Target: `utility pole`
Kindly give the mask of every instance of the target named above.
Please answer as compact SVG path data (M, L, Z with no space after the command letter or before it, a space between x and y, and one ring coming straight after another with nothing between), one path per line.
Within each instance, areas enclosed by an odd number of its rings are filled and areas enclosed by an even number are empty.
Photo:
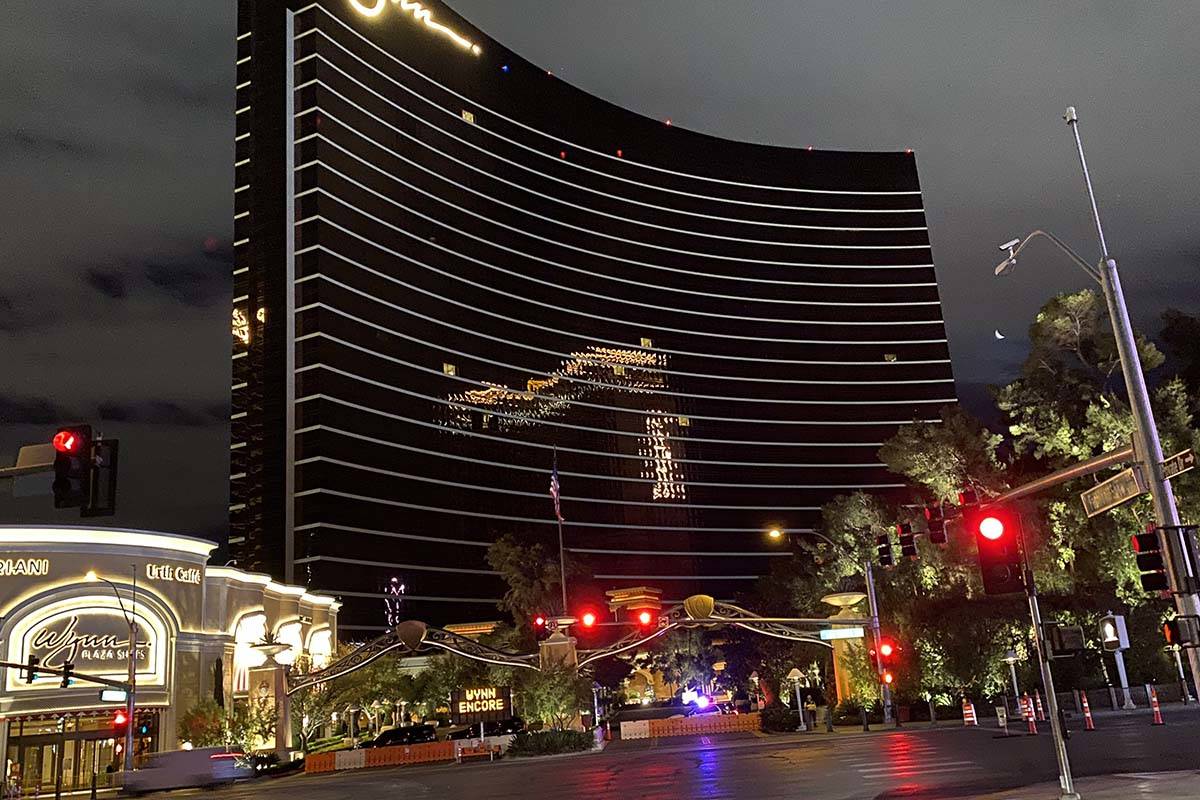
M133 750L136 702L135 702L137 643L136 600L136 579L137 573L136 564L131 564L132 578L132 591L131 612L129 620L130 637L129 641L127 715L128 721L125 737L124 769L126 773L132 772L134 768Z
M878 656L881 644L880 620L873 574L873 566L869 558L864 561L864 570L874 651L877 655L875 660L878 677L878 682L881 688L883 709L883 721L885 725L891 722L893 709L890 688L883 679L884 668Z
M1110 255L1104 235L1093 188L1078 127L1078 118L1074 107L1069 107L1063 117L1073 133L1097 232L1102 256L1098 270L1110 316L1135 425L1136 449L1152 499L1157 523L1163 531L1168 575L1178 614L1182 616L1200 615L1200 599L1195 592L1196 580L1182 537L1191 536L1191 532L1180 528L1180 519L1171 486L1163 471L1163 454L1135 338L1121 286L1116 261ZM1195 648L1188 648L1188 659L1194 685L1200 688L1200 655Z

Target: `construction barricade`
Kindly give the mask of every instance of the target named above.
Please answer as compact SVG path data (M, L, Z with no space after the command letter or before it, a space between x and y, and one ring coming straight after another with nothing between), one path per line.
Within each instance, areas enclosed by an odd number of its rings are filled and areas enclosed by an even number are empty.
M761 730L761 716L757 713L731 715L719 714L689 717L676 717L665 719L655 719L647 720L648 736L653 738L692 735L706 735L724 733L749 732ZM625 723L622 723L622 737L625 737Z
M305 773L319 773L372 767L395 766L455 760L455 744L452 740L412 745L400 745L387 747L343 750L330 753L311 754L305 758Z

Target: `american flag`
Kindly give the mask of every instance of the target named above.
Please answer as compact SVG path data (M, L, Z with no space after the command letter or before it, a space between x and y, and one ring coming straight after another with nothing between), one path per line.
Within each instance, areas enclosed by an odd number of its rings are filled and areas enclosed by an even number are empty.
M557 452L555 448L553 459L552 469L549 488L549 493L553 500L556 517L559 523L565 522L561 512L560 489L560 485L557 468Z

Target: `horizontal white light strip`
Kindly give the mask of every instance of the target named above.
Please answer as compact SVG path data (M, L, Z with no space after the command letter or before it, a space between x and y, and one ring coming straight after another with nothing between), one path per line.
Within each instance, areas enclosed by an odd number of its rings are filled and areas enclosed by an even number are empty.
M249 268L247 267L243 267L234 270L232 274L236 276L243 273L248 272Z
M632 461L646 461L646 457L598 450L583 450L576 447L547 445L519 439L504 439L473 431L454 431L455 437L471 437L475 439L485 439L494 445L533 447L542 450L553 450L585 456L598 456L602 458L623 458ZM708 461L702 458L677 458L671 459L676 463L714 465L718 467L765 467L785 469L832 469L866 467L882 468L885 464L838 464L834 463L812 464L783 463L756 461ZM311 425L299 429L298 434L313 431L325 431L367 441L381 445L409 449L408 445L397 444L387 439L380 439L326 425ZM398 421L444 433L449 430L445 426L379 411L379 414ZM879 447L883 444L873 441L852 444L792 443L791 447L829 447L836 450L845 447ZM558 475L575 475L560 469ZM446 454L445 458L458 458ZM536 471L547 471L530 467Z
M320 430L377 445L401 449L426 455L490 466L529 472L545 473L545 467L532 467L472 458L439 451L434 451L348 431L328 425L313 425L296 430L297 435ZM709 465L731 463L738 466L775 467L797 467L819 469L857 468L885 468L883 463L861 463L771 464L760 462L717 462L673 457L673 461L680 463L695 463ZM656 483L658 479L650 479L588 474L559 469L560 476L621 482ZM688 485L731 488L773 489L790 488L792 484L751 484L708 482L688 480ZM558 447L562 452L585 453L610 458L645 461L646 457L636 455L574 450ZM441 426L429 424L440 431L448 430ZM512 440L503 440L508 444L518 444Z
M248 211L243 211L234 215L234 220L250 216L250 211L246 210Z
M235 162L235 168L243 166L250 163L251 159L250 158L245 158Z
M247 416L247 412L243 411L241 412L235 413L230 416L230 419L233 420L243 418Z
M501 488L487 485L451 481L368 466L324 456L315 456L295 462L297 466L309 463L322 462L379 475L475 491L543 499L548 495L541 491L533 492ZM606 499L563 494L562 499L577 502L624 506L643 506L659 508L694 508L716 510L747 511L762 510L762 506L699 504L672 502L648 502ZM904 488L905 483L887 484L830 484L782 485L774 487L782 490L821 489L843 489ZM819 511L820 506L771 506L772 510L785 511ZM682 479L671 483L690 484L688 480Z
M637 575L615 574L594 574L593 577L597 579L626 580L682 580L702 582L709 580L758 580L763 575L713 575L701 574L679 575Z
M235 85L235 91L238 91L251 85L252 85L252 81L249 80L242 82Z
M249 184L235 187L234 192L236 194L249 189Z
M460 94L415 69L374 43L323 7L314 5L331 19L366 45L375 50L402 68L459 99L525 130L548 139L557 145L562 145L608 158L612 156L545 133L509 117ZM861 191L814 189L747 183L676 171L633 162L637 166L658 172L703 181L734 186L786 192L834 195L861 195L878 196L901 195L919 195L920 191ZM297 35L296 39L315 31L372 70L406 91L424 98L356 55L320 29L314 28ZM536 153L535 149L512 141L512 143ZM623 179L632 184L646 186L636 181ZM588 95L589 99L600 102L597 98Z
M244 352L239 352L231 355L231 360L235 360L247 357L247 351L242 351Z
M601 338L559 330L463 303L407 283L321 245L314 245L300 250L297 254L322 251L351 266L411 291L462 309L555 335L559 338L577 339L583 347L589 344L602 344L622 348L639 348L637 344ZM890 362L882 361L833 361L773 358L705 353L656 347L655 352L693 358L790 365L794 364L815 365L896 366L907 364L950 364L949 359L932 359ZM445 326L468 333L472 331L374 297L378 303ZM296 284L319 278L365 297L372 296L319 272L296 279ZM318 301L307 305L302 309L324 308L354 319L359 319ZM477 333L480 337L537 350L530 346ZM694 374L678 372L669 374ZM889 344L904 344L893 341Z
M237 36L235 40L239 41L249 37L252 35L252 30L244 33Z
M465 231L382 194L317 159L298 166L296 170L317 166L394 206L445 229L503 251L537 262L602 280L608 280L647 288L708 297L734 298L746 302L765 302L777 304L860 307L895 307L940 305L938 300L873 302L869 301L841 302L837 301L781 299L731 296L646 283L594 272L531 254ZM703 273L648 263L581 248L556 240L511 228L505 224L452 204L445 200L414 186L409 186L412 190L486 223L548 243L583 252L598 258L630 263L662 271L686 273L691 277L716 277L709 273ZM566 287L562 284L533 278L519 272L508 270L484 261L471 258L433 243L435 247L480 264L494 270L555 288L569 288L576 293L599 297L603 295ZM297 198L316 193L322 194L376 221L383 221L321 186L315 186L296 194ZM888 288L890 284L822 283L796 281L783 283L792 286L835 288ZM388 223L383 224L429 245L431 240L419 238L405 229ZM878 269L909 269L914 267L907 265L878 267ZM662 307L619 300L623 302L655 308ZM668 250L672 249L648 244L645 246ZM901 284L901 286L934 285L935 284ZM864 269L867 267L856 266L845 269ZM671 250L677 253L686 253L691 251ZM843 269L839 265L824 268ZM720 276L727 280L731 276ZM703 257L708 254L694 254Z
M817 448L860 447L865 445L856 442L846 443L758 441L715 439L688 436L686 441L703 443L745 445L760 447L786 447L809 446ZM317 393L299 398L295 401L297 404L311 400L324 400L361 411L376 414L383 417L411 422L409 418L348 401L323 393ZM628 432L561 423L548 420L536 420L537 424L577 431L581 430L611 436L624 436L644 439L645 433ZM924 420L908 420L901 423L892 422L862 423L856 424L887 426L917 422L939 423L941 419L928 419ZM405 390L399 390L401 393L447 405L447 401ZM524 421L530 420L501 412L490 411L493 416L510 417ZM463 435L466 431L448 428L443 428L448 434Z
M340 531L366 534L392 538L398 538L436 543L480 547L485 548L490 547L491 542L486 542L394 532L383 531L325 522L319 522L295 526L295 531L314 530L325 528L334 529Z
M351 500L430 512L496 520L502 520L535 524L557 525L557 521L552 518L546 519L505 515L487 512L480 512L423 505L343 492L324 488L317 488L296 492L296 497L323 495L338 497ZM683 526L641 525L614 523L584 522L569 520L564 524L569 528L581 527L596 528L616 528L625 531L677 531L701 534L718 533L747 533L762 536L762 528L724 528L712 527L700 528ZM785 529L786 533L807 529ZM333 593L329 590L322 589L326 593Z
M312 140L318 140L382 175L387 179L430 197L438 202L496 225L504 227L502 224L453 204L446 199L407 182L390 174L377 165L346 149L320 132L310 134L299 140L297 144ZM882 287L920 287L935 286L937 282L876 283L826 282L796 281L757 279L758 282L799 286L840 288L853 287L873 288ZM729 275L699 272L621 257L615 255L588 250L581 251L607 259L663 271L684 274L693 277L697 275L718 279L731 279ZM796 267L858 269L898 269L931 268L933 264L885 265L833 265L811 262L788 261L783 263ZM319 165L369 192L377 195L394 205L398 205L394 200L349 177L317 158L294 167L297 172L310 166ZM608 279L616 279L602 273L595 273L550 260L527 256L532 259L541 261L585 274ZM391 155L403 157L375 142L347 125L347 129L367 142ZM571 225L572 228L608 238L614 238L624 242L632 241ZM443 227L462 232L441 221L433 220ZM654 248L677 252L688 252L660 246ZM326 116L344 125L347 124L326 112ZM525 212L543 219L549 219L541 215ZM475 192L467 187L462 187L468 191ZM492 240L481 240L490 243ZM693 232L680 231L689 234Z
M236 247L249 243L250 239L248 236L239 240L235 240L233 243L233 246Z
M720 551L696 551L690 550L682 551L642 550L618 549L586 548L566 547L567 552L603 555L633 555L687 557L791 557L791 552L769 552L747 551L738 552Z
M457 356L491 366L517 370L531 377L549 377L553 374L544 370L492 360L480 355L460 351L368 323L364 323L373 328L378 328L404 340L423 345L446 354ZM864 386L922 385L954 382L952 378L943 378L888 381L810 381L789 379L757 382L774 382L798 385L833 386ZM730 395L709 395L668 391L663 389L653 391L656 396L696 398L735 402L748 402L778 404L814 404L827 401L819 401L765 398L753 398ZM321 331L317 331L297 338L297 342L315 338L322 338L383 359L441 374L441 370L431 370L396 359L380 351L358 345ZM614 384L573 376L562 378L572 385L591 386L622 391L631 391L627 385ZM564 360L575 360L599 366L610 366L600 357L589 358L584 353L580 356L566 355ZM669 375L678 374L665 370L636 367L637 371ZM738 379L726 376L717 379L732 380ZM337 313L341 316L353 319L352 315Z
M501 598L451 597L404 594L401 599L409 601L462 603L483 603L494 604L500 602ZM394 595L382 593L374 593L334 589L322 589L323 593L339 596L369 598L383 598L396 599ZM372 626L347 626L339 623L338 629L365 629L370 630L383 629Z
M295 369L295 374L300 374L318 369L385 390L433 402L439 405L460 409L470 409L493 416L521 420L529 424L553 424L549 420L532 418L516 414L511 414L468 402L427 395L373 379L320 362L315 362ZM783 420L706 416L691 414L689 419L746 424L793 426L885 426L909 424L917 420L821 420L813 419L797 420L793 419ZM576 400L557 400L562 404L649 417L675 416L658 411L609 406ZM912 401L914 405L940 402L944 404L956 402L952 399L939 401ZM487 385L453 376L442 376L480 386ZM826 403L810 401L814 404L834 405L842 401L830 401ZM697 438L687 437L689 441L713 441ZM619 431L601 431L611 435L620 435ZM871 405L884 405L894 401L882 401ZM645 433L629 433L634 436L644 438ZM441 376L440 371L432 370Z
M456 568L421 565L402 563L363 560L329 556L313 556L294 560L295 564L313 563L322 561L326 562L392 568L449 573L459 573L495 576L501 573L491 570L484 570L465 568Z
M235 115L239 115L243 113L247 112L251 110L251 106L247 106L236 109Z
M543 173L519 162L513 161L434 125L422 117L402 107L387 101L397 110L424 126L477 152L490 159L503 162L521 171L582 192L610 199L616 202L689 217L765 227L799 227L793 224L727 217L715 214L690 211L611 194L596 188L572 182L547 173ZM800 206L782 206L709 197L715 201L809 213L840 214L924 214L923 207L900 209L865 209ZM379 118L366 109L332 89L328 91L364 113L411 142L471 170L498 180L503 179L445 152L431 147L422 140ZM395 151L359 133L358 135L386 152L398 155ZM333 68L361 86L360 82L333 65ZM356 129L339 120L349 130L357 133ZM297 117L313 109L307 109L293 116Z
M888 340L866 341L855 340L843 341L790 339L717 333L668 327L590 313L554 305L467 279L429 265L383 245L368 237L351 230L317 213L299 220L294 224L298 227L310 222L322 223L380 251L415 264L435 273L500 296L566 314L630 326L713 338L746 340L759 342L766 341L794 344L919 344L942 343L945 339ZM891 321L775 320L785 323L858 327L863 326L890 327L894 326L943 325L942 319L914 321ZM372 217L385 226L390 227L415 240L470 262L485 266L491 266L469 256L455 253L435 242L424 241L402 229ZM723 314L683 310L679 312L711 317L726 318ZM334 198L348 208L354 208L338 198ZM759 318L741 318L755 321Z
M248 385L247 382L242 382L231 385L231 390L237 390L245 388Z
M251 134L248 132L235 136L234 142L239 141L250 137Z
M756 242L760 240L731 237L664 226L586 207L528 188L462 160L395 126L388 123L317 77L295 88L301 89L310 85L319 85L328 92L414 143L437 155L498 182L550 201L586 212L633 224L711 238ZM724 221L793 230L818 230L848 232L928 231L927 226L829 226L747 220L666 207L632 200L607 193L593 188L591 192L621 203L631 203L641 206L711 221ZM376 147L419 169L486 199L501 202L490 196L452 181L365 134L352 125L326 111L325 115L332 118ZM468 142L436 126L366 86L319 54L314 54L303 59L316 58L351 82L357 83L384 102L430 129L469 146ZM578 189L583 187L522 166L495 153L489 153L492 159L504 162L544 178ZM842 209L820 209L820 213L836 213ZM297 118L313 109L306 109L293 115ZM855 210L859 213L872 213L864 210ZM909 209L906 213L921 213ZM767 241L759 243L772 244L777 242Z
M246 56L246 57L239 59L235 62L235 65L240 65L248 62L253 58L250 56Z
M321 279L352 293L415 317L473 336L505 345L553 356L561 360L577 360L598 365L608 365L601 357L589 358L581 353L563 353L493 336L454 325L378 298L320 273L313 273L296 281L297 284L311 279ZM909 385L953 382L953 377L888 381L819 381L783 378L766 378L745 376L718 375L660 368L638 366L638 371L669 376L683 376L714 380L750 383L772 383L794 385L844 385L848 386L891 385ZM543 370L500 362L417 338L359 317L324 303L313 303L303 307L304 310L320 309L376 331L410 342L435 348L440 351L472 360L525 371L530 376L548 374ZM847 365L892 366L907 364L949 363L944 361L872 362L800 362L843 366ZM572 377L574 383L611 387L612 384ZM320 332L299 337L297 341L313 336L326 334Z

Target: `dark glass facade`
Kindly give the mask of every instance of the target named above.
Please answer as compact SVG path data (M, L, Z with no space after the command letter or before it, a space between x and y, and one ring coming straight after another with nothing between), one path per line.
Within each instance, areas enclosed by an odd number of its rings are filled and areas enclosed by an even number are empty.
M670 601L699 591L730 599L789 551L763 534L773 524L797 532L814 526L822 502L856 488L885 491L899 482L878 463L876 448L903 422L930 418L955 395L914 155L798 150L720 140L633 114L582 92L504 49L442 4L373 0L239 1L231 544L239 565L342 596L342 630L380 629L399 595L400 616L436 623L494 618L505 587L485 562L486 546L506 532L557 548L557 525L548 487L556 451L566 547L583 572L571 589L581 603L619 586L656 585Z

